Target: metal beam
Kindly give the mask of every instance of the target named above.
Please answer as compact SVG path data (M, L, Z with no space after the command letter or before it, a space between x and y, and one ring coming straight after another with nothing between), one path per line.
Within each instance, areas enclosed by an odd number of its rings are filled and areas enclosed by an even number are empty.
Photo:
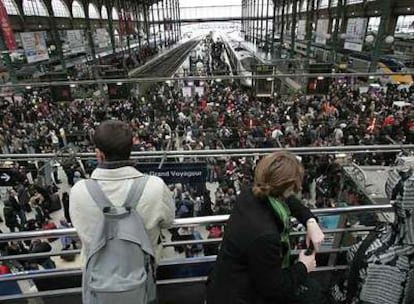
M25 87L32 87L30 88L39 87L60 86L67 85L90 85L116 83L120 82L129 83L150 83L170 81L174 81L187 80L185 81L200 80L204 81L211 80L215 80L219 78L222 80L229 80L244 79L246 76L234 75L224 75L222 76L198 76L164 77L131 78L119 79L96 79L92 80L70 81L35 82L26 83L22 82L14 84L1 84L0 88ZM371 73L320 73L316 74L312 73L284 73L269 75L259 75L255 74L248 77L253 79L282 78L313 77L319 76L322 77L331 78L354 77L370 77L368 76L378 77L398 75L411 75L413 72L402 72L380 73L381 72Z

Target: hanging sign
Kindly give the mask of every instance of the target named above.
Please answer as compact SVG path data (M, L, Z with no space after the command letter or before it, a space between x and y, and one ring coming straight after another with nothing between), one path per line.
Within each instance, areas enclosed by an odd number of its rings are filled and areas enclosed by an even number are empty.
M83 53L86 50L84 45L84 41L83 30L68 30L67 33L67 42L69 45L71 54Z
M346 37L345 41L344 48L347 49L360 52L362 50L368 22L368 18L349 18L348 21L346 32Z
M28 63L38 62L41 61L48 60L49 58L45 37L46 32L24 32L20 34L23 46Z
M17 47L14 35L10 21L5 7L2 0L0 0L0 22L3 33L3 36L8 50L15 50L18 48Z

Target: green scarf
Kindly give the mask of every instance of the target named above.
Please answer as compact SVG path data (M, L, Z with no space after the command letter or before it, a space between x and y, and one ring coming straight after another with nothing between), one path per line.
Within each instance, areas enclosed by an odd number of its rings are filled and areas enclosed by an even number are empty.
M268 198L271 205L275 212L279 217L282 221L284 228L283 226L283 231L280 233L281 237L281 243L286 246L288 250L286 254L282 258L282 268L285 268L290 266L290 241L289 237L290 221L290 210L289 208L284 202L276 200L275 198L269 196Z

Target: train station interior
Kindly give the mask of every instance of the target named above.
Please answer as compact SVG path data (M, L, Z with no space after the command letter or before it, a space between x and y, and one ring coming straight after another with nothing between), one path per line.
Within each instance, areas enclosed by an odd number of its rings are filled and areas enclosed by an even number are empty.
M160 249L153 257L157 302L138 300L133 303L188 304L254 303L319 304L414 304L414 0L226 0L0 0L0 303L72 304L113 303L108 300L85 300L85 282L88 251L74 217L74 196L83 201L77 190L101 170L119 170L121 165L156 179L164 190L148 182L143 194L169 200L171 220L168 225L158 220L161 229L156 241ZM232 296L208 295L228 260L243 261L250 253L231 254L236 246L230 239L247 194L264 185L259 182L260 163L275 152L293 154L301 168L297 174L300 181L294 196L314 217L325 238L314 249L308 221L302 220L286 202L289 217L283 224L287 247L280 255L289 265L277 270L282 276L275 290L290 291L291 284L284 281L293 267L304 264L306 277L318 286L322 300L303 299L297 302L285 294L276 296L254 283L252 265L260 265L260 257L233 271L248 271L247 282L257 296L233 292ZM100 157L99 127L107 121L123 121L131 135L131 155L128 164ZM314 256L315 268L310 271L305 261L304 255ZM146 219L138 207L138 216L144 218L145 237L152 240ZM154 223L163 211L149 205ZM268 192L269 208L276 208ZM122 139L113 137L108 142L118 143ZM113 256L114 266L123 258ZM109 285L102 293L113 293ZM83 218L84 208L76 211ZM256 223L245 224L255 229Z

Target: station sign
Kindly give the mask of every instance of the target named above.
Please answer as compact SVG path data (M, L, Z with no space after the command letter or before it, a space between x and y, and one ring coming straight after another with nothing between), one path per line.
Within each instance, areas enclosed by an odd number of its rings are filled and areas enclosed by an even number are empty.
M8 187L15 186L19 183L19 176L17 171L13 168L0 168L0 186L4 187Z
M159 167L159 163L139 163L134 166L141 172L150 175L157 176L164 180L165 184L182 183L205 183L207 179L207 164L204 162L197 162L193 163L164 163L160 169Z
M255 79L254 82L254 86L256 90L256 96L259 97L269 97L273 95L274 87L274 79L271 77L263 79ZM255 70L255 74L258 75L272 75L274 69L273 65L256 65Z

